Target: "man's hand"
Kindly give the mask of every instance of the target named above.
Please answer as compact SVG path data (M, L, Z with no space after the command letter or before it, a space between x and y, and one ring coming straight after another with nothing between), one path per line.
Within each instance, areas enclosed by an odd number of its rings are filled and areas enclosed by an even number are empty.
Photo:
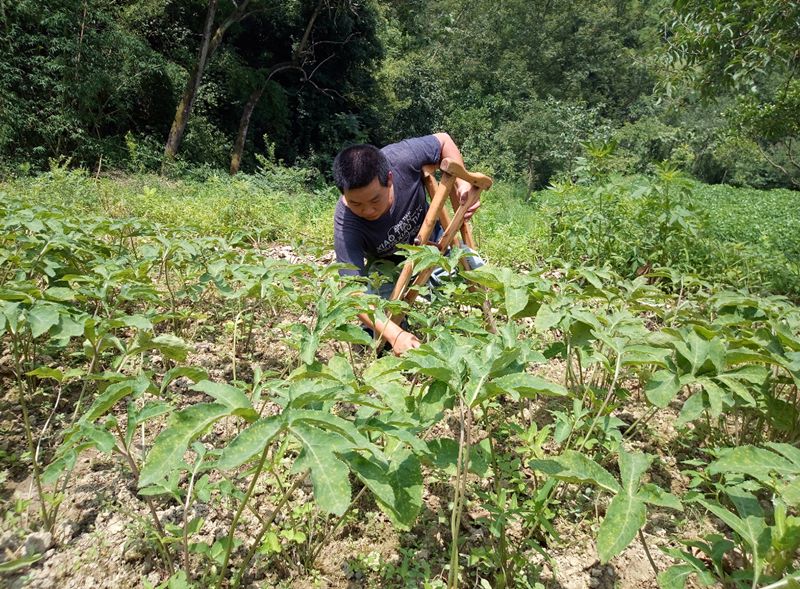
M421 343L413 333L406 331L401 331L399 335L396 338L392 347L394 355L400 356L410 349L415 349L420 347Z
M459 178L456 183L456 190L460 204L465 204L470 198L475 196L479 189L468 182ZM467 221L472 217L481 205L480 198L465 212L464 220Z

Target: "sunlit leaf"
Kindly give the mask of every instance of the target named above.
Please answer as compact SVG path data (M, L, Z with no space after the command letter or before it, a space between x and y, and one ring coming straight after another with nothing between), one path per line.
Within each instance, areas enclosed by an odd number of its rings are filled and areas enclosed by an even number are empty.
M577 482L592 483L614 493L620 491L621 487L611 474L595 462L578 452L567 450L562 455L552 458L531 460L530 467L562 480Z
M604 519L600 525L597 538L597 550L601 563L605 564L627 547L645 523L646 519L646 510L644 502L636 496L632 496L623 491L614 496L609 505Z

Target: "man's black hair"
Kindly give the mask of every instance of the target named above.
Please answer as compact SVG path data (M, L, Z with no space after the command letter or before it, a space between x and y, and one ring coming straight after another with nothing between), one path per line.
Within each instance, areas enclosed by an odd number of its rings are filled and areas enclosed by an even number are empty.
M381 186L387 186L390 165L384 154L375 146L367 144L359 144L346 147L339 152L333 163L333 175L336 186L341 191L367 186L376 176Z

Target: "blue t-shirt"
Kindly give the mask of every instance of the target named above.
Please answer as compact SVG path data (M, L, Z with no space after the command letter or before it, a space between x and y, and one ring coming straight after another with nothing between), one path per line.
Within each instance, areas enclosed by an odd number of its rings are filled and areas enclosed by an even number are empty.
M391 258L396 251L398 244L411 244L418 233L428 209L422 177L422 165L437 164L441 161L441 144L434 135L409 139L384 147L381 151L388 158L393 176L394 201L388 212L377 220L369 221L358 217L345 205L343 197L338 200L334 216L334 244L337 262L355 265L359 270L341 270L340 274L365 274L366 259Z

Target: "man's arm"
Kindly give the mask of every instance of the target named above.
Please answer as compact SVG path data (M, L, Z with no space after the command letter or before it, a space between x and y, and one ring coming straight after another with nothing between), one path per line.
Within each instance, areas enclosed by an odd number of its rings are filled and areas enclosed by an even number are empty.
M464 166L463 158L458 147L448 133L437 133L433 135L439 140L441 147L441 159L447 158L463 166ZM456 189L459 199L462 204L467 202L471 191L479 190L464 179L456 178ZM476 203L466 211L464 219L469 220L481 205L479 198Z
M419 340L413 333L404 330L392 321L385 321L377 320L373 322L367 314L360 314L358 317L366 326L372 329L379 338L381 337L389 343L395 355L401 355L410 349L418 348L421 344Z

